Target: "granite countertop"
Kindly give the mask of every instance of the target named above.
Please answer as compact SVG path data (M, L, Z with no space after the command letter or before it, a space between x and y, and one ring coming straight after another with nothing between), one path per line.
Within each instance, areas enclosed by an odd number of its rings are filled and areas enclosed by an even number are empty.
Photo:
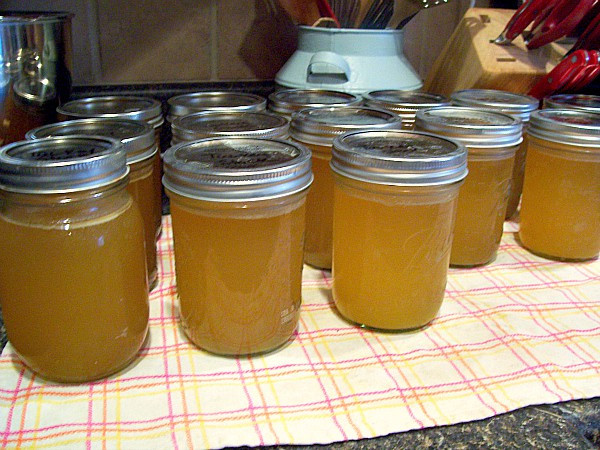
M600 447L600 398L572 401L549 405L529 406L504 414L478 421L393 434L384 437L337 443L326 446L335 449L414 448L451 448L455 449L486 448L498 448L591 449ZM274 90L273 82L239 82L221 83L188 84L75 87L73 91L73 98L79 98L91 95L127 93L139 95L148 95L163 101L163 106L170 96L182 93L203 90L232 90L249 92L265 96ZM0 313L0 350L6 345L6 334ZM322 446L280 446L267 448L317 448ZM169 136L163 135L163 142L168 142Z

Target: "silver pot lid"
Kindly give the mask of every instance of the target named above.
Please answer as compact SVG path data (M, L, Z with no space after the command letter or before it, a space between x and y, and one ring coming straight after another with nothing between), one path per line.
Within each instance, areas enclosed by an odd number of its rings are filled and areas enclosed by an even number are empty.
M307 148L301 145L282 140L242 138L211 138L192 142L182 143L170 148L163 156L164 172L163 183L166 188L174 193L196 199L221 202L255 201L286 196L306 189L311 183L313 178L311 170L311 153Z
M64 136L17 142L5 146L0 149L0 189L13 192L37 194L46 194L65 193L98 188L114 183L124 178L128 172L125 152L120 142L111 138L96 136Z
M388 131L362 131L349 133L334 139L331 163L332 171L348 177L372 183L391 185L407 185L420 186L450 184L461 180L467 176L467 150L460 142L427 133L408 131L392 130Z

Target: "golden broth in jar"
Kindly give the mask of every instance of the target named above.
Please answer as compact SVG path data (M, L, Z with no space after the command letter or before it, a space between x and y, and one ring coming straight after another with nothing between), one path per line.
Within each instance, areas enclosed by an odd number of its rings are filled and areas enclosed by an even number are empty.
M597 257L600 252L600 114L596 114L573 110L548 109L533 114L528 139L528 151L522 202L519 238L525 247L535 253L545 257L562 260L585 260Z
M467 147L469 174L460 190L450 262L451 266L470 267L486 264L494 259L501 240L515 153L522 140L522 125L520 120L505 114L472 108L458 107L444 107L416 112L416 129L450 137L456 139Z
M20 358L33 370L45 378L63 382L82 382L104 377L121 369L134 358L145 339L148 327L148 290L145 261L143 223L138 208L125 188L128 180L124 153L115 140L79 136L44 139L13 144L0 150L0 300L8 338Z
M410 132L365 132L347 134L335 141L331 166L335 174L333 232L333 295L337 310L350 321L369 327L388 330L406 330L422 327L434 318L442 303L445 290L459 186L466 173L466 150L458 143L429 134Z
M202 349L219 354L238 355L269 351L287 342L296 328L299 315L303 253L306 191L312 180L309 150L285 141L239 138L202 140L173 147L165 155L165 176L163 182L171 201L177 285L182 326L190 340Z
M339 106L335 107L309 108L294 114L290 127L290 135L292 139L305 145L312 151L314 182L307 199L305 255L305 262L317 268L330 269L332 261L332 253L333 179L328 166L331 156L331 146L335 137L344 133L364 129L375 129L400 128L401 124L400 118L392 113L370 108Z
M89 135L96 135L110 137L120 140L127 153L127 163L130 168L130 180L127 188L140 210L144 223L144 229L148 276L150 290L156 285L158 278L156 239L160 230L162 214L160 172L160 156L154 140L154 134L152 128L143 122L125 119L105 118L90 118L67 121L43 126L32 130L27 133L27 138L31 140L54 136Z

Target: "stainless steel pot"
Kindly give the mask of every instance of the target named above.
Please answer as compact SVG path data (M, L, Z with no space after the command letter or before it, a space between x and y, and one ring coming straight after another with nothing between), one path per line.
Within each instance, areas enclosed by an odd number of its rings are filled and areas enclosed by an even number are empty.
M71 27L72 14L67 13L40 13L0 12L0 145L23 139L26 132L33 128L56 121L56 107L70 96L72 64Z

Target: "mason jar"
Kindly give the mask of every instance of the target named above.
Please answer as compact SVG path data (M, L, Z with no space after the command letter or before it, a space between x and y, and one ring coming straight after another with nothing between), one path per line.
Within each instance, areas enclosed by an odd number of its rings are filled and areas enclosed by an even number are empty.
M282 140L239 138L214 138L179 144L169 149L164 156L165 173L163 183L171 201L176 276L181 322L185 333L195 345L210 352L226 355L240 355L267 352L288 342L296 329L300 310L306 193L312 180L310 153L305 147Z
M156 240L160 231L162 215L160 180L160 172L157 168L160 163L160 157L154 137L153 129L144 122L125 119L94 118L60 122L40 127L30 131L26 134L27 139L37 139L55 136L86 135L96 135L110 137L117 139L122 143L127 155L127 164L130 168L129 181L127 188L140 209L144 223L144 229L149 288L154 289L158 281L158 273Z
M533 113L528 131L528 149L521 212L519 236L522 245L534 253L548 258L571 261L585 260L596 258L600 252L600 115L580 110L545 109Z
M278 114L290 119L293 114L303 109L319 107L344 106L359 106L362 102L362 98L356 95L348 93L329 90L315 89L282 89L270 94L268 98L269 101L268 108L271 112Z
M334 195L332 292L336 307L345 318L360 325L383 330L405 330L418 328L427 324L436 316L444 297L459 187L467 173L467 152L463 145L457 142L430 134L406 131L365 131L345 134L334 141L331 165L335 180Z
M410 130L414 129L415 117L418 110L450 105L450 100L446 97L442 95L430 93L413 91L389 90L375 90L364 95L364 102L366 106L384 109L393 112L401 117L403 129Z
M79 99L70 101L57 108L59 116L63 120L69 120L83 118L116 118L143 121L149 124L154 129L155 143L161 151L161 132L164 121L162 114L161 102L152 98L135 96L99 96ZM162 175L162 167L161 160L158 156L154 161L154 174L159 175L154 177L158 189L161 189L162 198L162 187L160 179ZM160 234L163 224L158 223L157 239Z
M467 147L469 173L460 191L450 262L451 266L468 267L478 266L488 263L494 259L501 239L508 198L508 191L511 178L516 150L522 141L522 122L514 117L500 113L471 108L457 107L443 107L417 112L415 129L456 139Z
M359 107L324 107L304 109L293 115L290 125L290 136L292 140L305 145L312 151L312 168L315 180L307 199L305 253L305 262L317 268L331 269L332 254L333 179L329 166L333 141L335 137L344 133L364 129L401 128L400 118L391 112L369 108Z
M137 206L126 188L129 170L126 164L126 155L118 141L105 137L71 136L16 142L0 149L0 300L8 338L19 357L31 369L45 379L62 382L83 382L105 377L127 366L135 357L147 335L149 310L144 244L143 221Z
M236 137L259 138L288 138L289 120L277 115L263 112L199 112L176 118L172 123L172 137L171 146L183 142L188 142L200 139L214 137Z
M197 92L182 94L170 97L167 102L168 107L167 122L172 123L176 118L199 112L260 112L266 109L267 102L265 98L261 96L248 93L228 91L208 91L206 92Z
M523 129L526 130L531 113L539 107L539 100L535 97L498 90L486 89L468 89L455 92L451 94L452 105L479 108L499 112L510 115L521 120L523 124ZM525 136L524 140L517 150L515 156L515 160L509 190L509 196L505 218L506 219L513 217L517 210L521 196L525 166L525 157L527 145Z

